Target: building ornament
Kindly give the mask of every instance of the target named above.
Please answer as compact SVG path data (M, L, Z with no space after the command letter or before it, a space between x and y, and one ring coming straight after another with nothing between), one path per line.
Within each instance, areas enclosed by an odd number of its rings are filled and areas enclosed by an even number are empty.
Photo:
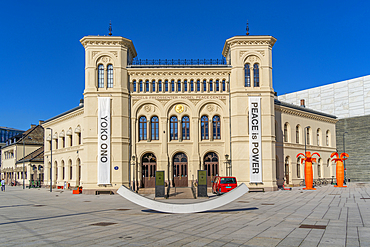
M175 111L178 113L182 113L184 110L184 106L181 104L179 104L175 106Z
M215 107L213 107L215 106L210 104L209 105L208 104L206 108L209 112L213 112Z
M263 50L257 50L257 52L258 52L263 56L265 56L265 51Z
M145 104L144 109L146 112L150 112L152 110L150 105L146 105Z
M110 51L110 53L111 53L116 57L118 57L118 55L117 51Z
M99 53L101 52L99 51L92 51L92 57L94 57Z

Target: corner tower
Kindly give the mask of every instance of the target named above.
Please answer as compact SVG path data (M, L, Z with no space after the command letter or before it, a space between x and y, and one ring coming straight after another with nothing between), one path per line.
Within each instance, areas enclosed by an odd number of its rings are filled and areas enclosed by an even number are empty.
M274 92L272 84L272 48L277 39L271 36L236 36L225 41L223 53L231 67L230 83L231 149L233 174L238 174L239 182L245 182L251 187L263 187L270 190L277 190L275 167L275 131Z
M127 64L137 55L135 49L131 40L122 37L112 36L87 36L79 40L85 49L85 80L84 103L84 127L82 133L84 147L81 180L84 190L93 192L100 189L111 190L117 189L123 184L128 185L129 181L129 88L129 82L127 70Z

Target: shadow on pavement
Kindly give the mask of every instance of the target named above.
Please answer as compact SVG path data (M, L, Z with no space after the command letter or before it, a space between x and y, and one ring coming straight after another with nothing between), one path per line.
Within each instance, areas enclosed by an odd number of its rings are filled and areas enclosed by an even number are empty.
M212 210L201 212L198 213L212 213L229 212L236 212L243 211L256 210L259 208L255 207L250 207L252 208L243 208L233 209L217 210ZM145 209L147 210L141 210L142 212L151 213L157 213L168 214L172 214L170 213L161 212L150 209Z

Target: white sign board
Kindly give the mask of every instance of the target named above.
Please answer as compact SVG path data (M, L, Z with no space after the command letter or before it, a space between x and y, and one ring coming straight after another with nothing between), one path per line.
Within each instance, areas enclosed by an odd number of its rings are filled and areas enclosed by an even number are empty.
M249 144L250 176L250 183L262 183L262 165L261 144L261 130L262 126L261 121L261 97L249 97Z
M111 145L110 138L110 132L111 126L110 119L111 121L110 108L110 97L99 97L98 100L98 184L110 184L110 143Z

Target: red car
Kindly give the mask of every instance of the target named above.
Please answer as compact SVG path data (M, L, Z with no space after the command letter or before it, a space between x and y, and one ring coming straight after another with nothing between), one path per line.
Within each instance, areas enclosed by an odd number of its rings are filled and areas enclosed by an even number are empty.
M215 194L220 195L220 194L228 192L237 187L237 181L235 177L222 177L218 176L216 177L215 177L213 182L212 183L212 192Z

